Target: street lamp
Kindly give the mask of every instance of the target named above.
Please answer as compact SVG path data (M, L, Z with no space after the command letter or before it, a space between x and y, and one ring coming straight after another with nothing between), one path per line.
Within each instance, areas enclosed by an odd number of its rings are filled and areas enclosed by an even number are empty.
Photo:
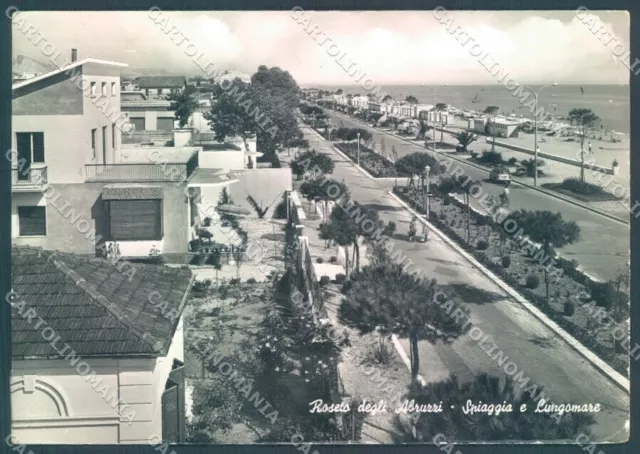
M529 86L523 85L524 88L528 88L530 90L534 93L535 100L534 121L534 186L537 186L538 164L538 158L537 135L537 123L538 101L539 95L542 90L550 86L557 86L557 83L554 83L543 86L539 90L535 90Z
M426 175L426 189L424 185L424 179L423 182L423 191L425 195L426 199L426 216L427 220L429 220L430 204L430 199L429 188L430 184L429 180L430 174L430 169L431 169L429 165L426 165L424 171L423 176L423 180Z
M360 134L358 131L357 136L357 165L360 166Z
M435 103L436 97L436 92L439 87L427 87L432 90L433 94L433 109L432 109L434 116L433 121L434 125L433 132L433 148L435 152L436 150L436 109L435 111L436 105L436 101ZM445 83L444 87L448 87Z

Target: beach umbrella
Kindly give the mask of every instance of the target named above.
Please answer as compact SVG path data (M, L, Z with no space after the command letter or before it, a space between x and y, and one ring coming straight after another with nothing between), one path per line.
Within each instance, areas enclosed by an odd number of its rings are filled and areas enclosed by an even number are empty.
M249 210L239 206L231 204L224 204L216 207L216 212L227 214L239 216L245 216L251 214Z

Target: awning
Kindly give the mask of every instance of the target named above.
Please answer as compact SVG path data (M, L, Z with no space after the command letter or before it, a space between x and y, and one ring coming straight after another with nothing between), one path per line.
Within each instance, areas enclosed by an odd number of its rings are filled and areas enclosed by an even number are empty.
M116 184L104 186L102 190L102 200L124 200L157 199L163 199L163 188L158 186L138 185L134 184L130 185Z

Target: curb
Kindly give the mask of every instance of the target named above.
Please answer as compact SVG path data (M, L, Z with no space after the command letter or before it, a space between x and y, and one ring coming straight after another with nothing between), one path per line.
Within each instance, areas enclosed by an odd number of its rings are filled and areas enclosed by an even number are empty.
M409 370L411 374L411 367L410 360L400 343L396 335L392 334L391 336L392 342L402 360ZM426 382L420 374L418 374L417 379L422 386L426 386Z
M568 197L559 195L553 192L541 189L535 186L513 179L512 182L563 201L600 215L609 219L626 225L630 225L630 221L623 219L588 206L572 199ZM443 156L448 156L450 159L463 163L483 171L490 172L486 168L462 159L451 156L450 157L445 153L422 146L423 148ZM410 140L404 138L380 129L376 127L373 127L347 116L342 115L346 118L357 123L365 125L366 127L374 129L380 132L410 143L417 145Z
M538 309L515 290L505 283L497 276L481 264L472 256L432 225L425 220L423 216L412 209L403 201L390 191L388 194L424 223L439 237L488 278L519 303L546 326L556 333L559 337L624 391L630 394L630 384L629 380L616 371L583 345L577 340Z

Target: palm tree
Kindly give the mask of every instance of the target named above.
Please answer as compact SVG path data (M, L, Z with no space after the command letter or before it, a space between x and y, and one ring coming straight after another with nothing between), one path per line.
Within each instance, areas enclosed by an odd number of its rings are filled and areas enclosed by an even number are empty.
M454 133L454 137L462 147L464 153L468 153L468 146L472 143L478 140L478 136L468 131L464 131L460 132Z
M415 418L410 426L403 424L397 416L394 421L396 432L394 443L406 443L419 441L432 443L440 436L449 443L512 440L575 440L578 434L591 435L591 427L595 422L594 415L586 413L563 413L561 420L553 415L533 412L537 405L536 397L542 396L542 388L534 384L530 385L536 392L525 392L512 377L501 378L482 373L469 382L461 383L454 375L446 380L421 386L411 385L406 400L414 400L417 405L431 404L442 401L447 403L447 410L439 413L420 413L419 418ZM448 411L448 404L457 410L465 407L468 400L490 404L506 402L512 406L514 412L505 412L489 415L485 413L466 414L462 411ZM527 411L520 411L521 405L526 405Z
M484 113L491 117L491 121L494 121L495 117L499 110L499 106L497 106L492 105L486 107L483 112ZM492 151L495 151L495 137L492 133L492 140L493 138L492 145Z
M536 167L535 162L535 158L531 158L529 159L524 159L520 161L520 169L524 169L525 175L529 177L533 177ZM539 168L545 166L546 164L544 160L537 160L537 170L538 176L544 175L543 170Z
M446 111L447 105L444 103L437 103L435 106L434 110L437 112L442 112ZM441 140L440 142L442 145L443 141L443 133L444 123L441 119ZM434 119L434 125L435 123L435 117ZM434 129L434 135L435 133L435 127ZM442 115L441 118L442 120Z

